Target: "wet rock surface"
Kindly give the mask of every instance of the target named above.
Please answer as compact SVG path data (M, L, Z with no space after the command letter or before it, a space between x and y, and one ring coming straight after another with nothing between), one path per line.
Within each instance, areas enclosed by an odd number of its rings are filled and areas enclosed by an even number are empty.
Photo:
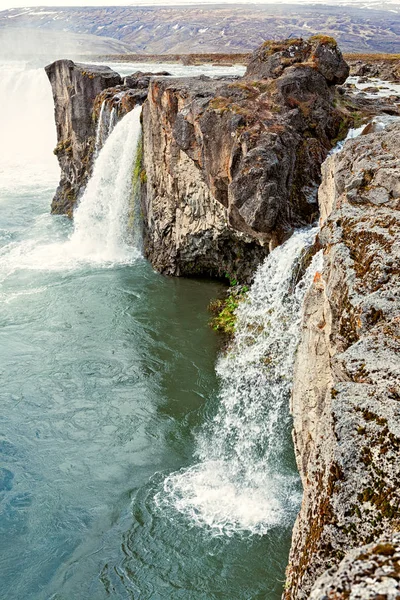
M61 178L52 205L52 212L56 214L65 214L72 216L73 208L85 188L92 171L94 157L114 125L120 119L138 104L142 104L146 100L150 77L154 74L137 72L124 78L108 67L82 64L67 60L59 60L45 68L52 86L55 108L55 116L57 131L57 145L54 151L59 161L61 169ZM104 123L106 129L98 139L96 148L96 133L100 116ZM104 114L100 115L103 102L104 106Z
M267 42L254 53L244 78L216 80L206 78L152 79L143 114L144 142L144 164L147 180L145 199L143 203L145 220L145 253L157 269L170 274L220 274L224 271L245 279L270 248L283 241L295 227L312 222L317 214L316 190L320 182L320 167L346 119L333 105L333 84L346 80L348 69L335 42L329 38L315 38L311 41L289 40L279 43ZM203 255L203 235L206 248L209 241L214 259ZM218 260L222 248L230 247L228 259Z
M302 507L294 529L284 598L307 598L317 577L329 568L335 569L348 550L377 542L384 533L398 528L400 521L400 465L398 459L400 447L400 302L399 288L400 230L400 174L399 151L400 125L395 123L385 129L347 142L343 151L330 157L322 166L323 180L319 193L322 226L319 241L324 253L323 273L318 273L304 303L303 329L295 370L292 404L296 457L304 488ZM331 594L331 598L371 596L344 596Z

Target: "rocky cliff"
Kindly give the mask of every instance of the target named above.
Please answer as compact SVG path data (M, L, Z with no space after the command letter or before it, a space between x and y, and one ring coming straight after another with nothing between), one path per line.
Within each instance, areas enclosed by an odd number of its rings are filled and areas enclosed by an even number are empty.
M372 576L376 571L371 555L385 554L379 550L378 538L400 528L400 464L397 457L400 449L400 297L399 298L400 208L399 124L393 124L385 130L347 142L344 151L332 156L323 164L323 181L319 192L321 227L319 243L324 253L324 269L318 273L305 299L302 333L295 372L292 408L296 457L304 488L302 507L294 529L284 598L306 598L315 580L329 567L332 570L316 585L312 598L390 598L387 595L347 595L338 584L351 559L344 562L335 576L336 567L348 550L366 544L374 544L367 549L350 555L358 561L363 556L364 565L356 564L354 574L358 570ZM395 580L399 582L399 571L389 565L389 559L398 550L388 553L388 573L395 572ZM377 563L381 570L376 577L384 577L383 560Z
M348 69L334 40L317 36L308 40L289 40L280 43L266 42L252 56L244 78L217 80L207 78L185 79L153 79L150 84L148 99L143 108L144 160L147 182L143 204L145 227L145 251L150 260L160 271L172 274L206 274L220 276L226 271L240 279L248 279L261 258L273 247L289 235L294 227L312 222L317 216L316 190L320 182L320 166L339 133L345 129L345 116L333 106L333 86L346 80Z
M75 63L70 60L59 60L47 66L46 71L52 87L55 106L55 118L57 133L57 145L54 152L57 156L61 169L61 178L52 205L52 212L58 214L71 214L73 206L86 184L91 172L91 160L94 149L96 130L96 123L92 115L94 103L97 95L106 88L122 83L120 76L109 68Z
M150 74L138 72L123 78L108 67L82 64L67 60L58 60L45 68L52 87L55 106L55 117L57 132L57 145L54 151L57 156L61 169L61 178L52 205L52 213L72 215L75 204L84 190L91 173L95 155L100 149L113 125L129 111L146 100ZM161 76L169 73L160 73Z
M365 545L349 552L337 568L330 569L317 580L310 595L310 600L325 600L329 599L344 600L355 598L366 600L398 600L400 590L400 532L385 534L373 543Z

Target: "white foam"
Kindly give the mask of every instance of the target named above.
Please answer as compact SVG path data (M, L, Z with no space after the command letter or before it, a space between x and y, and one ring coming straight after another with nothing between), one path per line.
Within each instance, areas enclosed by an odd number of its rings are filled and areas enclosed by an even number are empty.
M305 292L322 260L322 254L316 255L301 281L295 285L294 278L301 254L313 241L316 233L316 229L296 232L285 244L275 249L258 270L246 301L240 304L237 310L237 327L234 341L227 355L221 358L217 364L220 386L218 411L211 423L205 426L197 439L197 451L198 463L191 467L172 474L166 478L163 491L156 498L158 504L173 506L197 525L207 526L216 536L222 533L230 535L237 531L264 534L273 527L292 519L298 509L300 496L298 478L285 464L289 432L291 425L288 407L292 381L292 370L299 337L300 311Z
M54 108L51 87L44 69L27 69L25 63L16 61L0 64L0 96L1 100L0 123L0 191L15 191L27 185L32 186L55 186L60 173L57 160L53 153L56 142L56 132L53 114Z
M103 146L95 163L92 176L88 183L79 205L74 214L74 229L68 240L52 241L48 239L42 222L38 223L37 232L33 231L33 237L20 242L13 242L0 249L0 274L3 279L19 269L44 270L60 270L75 269L87 265L110 267L116 264L126 264L134 262L140 255L139 250L131 245L127 230L128 211L132 190L132 172L141 133L140 118L141 107L136 107L117 124Z

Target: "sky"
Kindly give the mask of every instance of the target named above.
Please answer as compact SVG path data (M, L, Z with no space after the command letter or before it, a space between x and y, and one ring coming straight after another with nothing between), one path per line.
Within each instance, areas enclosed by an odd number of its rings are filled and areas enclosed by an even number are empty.
M218 4L247 3L249 0L148 0L58 0L0 0L0 10L12 8L47 6L57 7L70 6L115 6L130 5L134 6L141 5L166 5L189 4ZM312 4L316 3L321 4L339 5L344 4L363 4L362 0L285 0L284 3L308 4ZM379 0L367 0L366 4L375 4L378 6L393 4L400 5L400 0L385 0L382 2ZM251 3L262 4L280 3L279 0L250 0Z

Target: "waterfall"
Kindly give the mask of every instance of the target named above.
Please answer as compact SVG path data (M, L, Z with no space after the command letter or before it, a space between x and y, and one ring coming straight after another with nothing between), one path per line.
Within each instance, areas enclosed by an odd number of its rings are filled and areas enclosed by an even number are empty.
M86 258L99 262L123 262L132 258L132 248L127 237L127 225L130 199L132 192L132 174L134 162L141 133L141 126L140 122L141 106L137 106L117 123L107 139L95 162L92 176L88 183L81 200L74 214L74 231L69 242L73 251Z
M1 135L0 170L1 188L5 187L10 190L20 188L25 182L34 183L38 185L55 185L59 174L59 169L57 160L53 153L56 142L56 130L53 117L54 109L51 87L44 70L27 68L24 62L12 61L0 63L0 95L1 99L0 126ZM16 169L20 173L19 177L15 177Z
M298 231L284 244L273 251L258 270L246 300L237 308L237 327L234 341L227 354L218 360L217 371L220 382L219 405L216 415L197 437L197 464L172 474L165 480L163 493L157 494L157 502L171 504L197 525L208 526L215 533L233 534L237 530L263 534L272 527L292 519L299 506L299 491L298 478L286 458L291 449L288 442L291 425L289 407L294 359L299 337L300 312L305 292L322 260L321 252L316 255L300 281L296 285L295 274L305 249L314 242L316 229Z
M117 113L115 107L112 107L112 109L110 115L108 130L108 135L110 135L117 121Z
M107 102L103 101L100 110L97 125L95 143L95 148L94 155L95 159L96 159L102 146L104 142L104 114L106 103Z
M97 158L97 157L106 140L110 135L114 128L118 120L118 116L115 107L112 107L110 112L105 99L101 105L98 120L96 132L94 157Z
M87 265L108 266L131 263L141 256L138 248L133 244L128 222L134 190L132 184L133 169L141 133L140 115L142 108L138 106L121 119L105 142L95 162L92 176L74 214L74 228L68 239L54 242L54 233L50 244L46 232L41 230L41 235L17 243L12 242L1 250L0 259L8 275L18 269L57 270L75 269ZM66 230L65 226L55 237L60 238Z

